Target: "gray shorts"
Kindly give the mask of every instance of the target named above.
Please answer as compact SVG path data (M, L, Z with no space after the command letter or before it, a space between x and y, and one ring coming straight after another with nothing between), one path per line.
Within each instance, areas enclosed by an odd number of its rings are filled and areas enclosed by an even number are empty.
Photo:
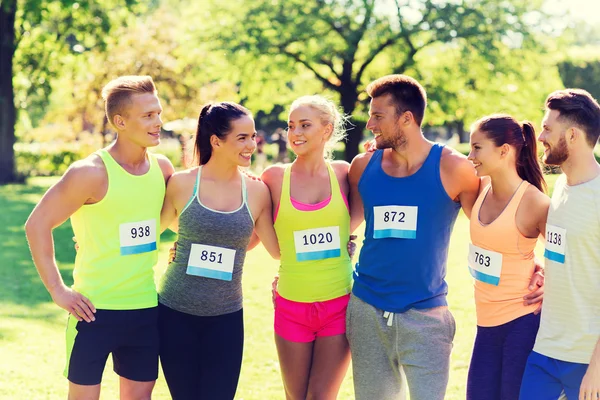
M352 295L348 306L346 324L347 328L346 333L351 349L355 395L356 400L387 400L406 399L407 386L412 400L443 400L448 383L450 355L456 328L454 318L446 306L420 310L411 309L403 313L391 314L372 306Z

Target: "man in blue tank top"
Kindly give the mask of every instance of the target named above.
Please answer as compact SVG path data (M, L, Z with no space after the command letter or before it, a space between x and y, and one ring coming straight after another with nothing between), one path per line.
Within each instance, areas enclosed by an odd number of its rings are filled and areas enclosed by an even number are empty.
M352 162L349 174L351 211L353 219L363 214L366 221L365 239L354 275L354 286L347 314L347 334L351 349L356 400L405 399L408 385L411 400L444 400L449 371L449 361L455 329L454 319L447 306L446 265L450 235L460 207L469 216L479 188L479 180L471 163L457 151L429 141L422 134L421 127L426 105L426 92L415 79L402 75L389 75L372 82L367 88L371 101L367 127L375 136L376 152L360 154Z

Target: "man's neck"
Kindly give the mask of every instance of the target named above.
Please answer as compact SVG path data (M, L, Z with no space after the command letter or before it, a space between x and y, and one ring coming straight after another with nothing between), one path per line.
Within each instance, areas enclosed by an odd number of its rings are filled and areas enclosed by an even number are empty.
M597 177L600 173L600 166L594 156L593 152L587 152L581 155L575 154L571 154L567 160L561 166L562 171L565 173L568 185L573 186L587 182Z

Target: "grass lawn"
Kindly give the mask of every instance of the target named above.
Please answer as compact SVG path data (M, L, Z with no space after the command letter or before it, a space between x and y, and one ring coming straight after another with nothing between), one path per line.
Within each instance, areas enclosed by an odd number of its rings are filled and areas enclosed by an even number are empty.
M0 283L0 399L65 399L67 391L67 380L61 376L65 361L65 345L64 336L66 313L52 303L31 261L23 229L25 220L48 186L55 181L51 178L29 179L29 184L0 186ZM237 399L284 399L273 338L271 297L270 290L272 278L277 270L277 264L261 246L247 254L244 277L245 311L245 352ZM447 399L464 399L467 372L475 331L475 317L471 278L466 267L466 261L469 237L468 219L461 213L456 223L451 242L448 266L449 304L457 322L457 327ZM67 284L71 285L74 254L71 225L67 222L54 231L56 254L62 276ZM104 376L101 399L118 399L118 381L109 362ZM156 273L160 274L164 268L168 247L175 237L171 232L162 236L160 260ZM340 393L339 399L353 399L351 371L348 372ZM155 399L170 399L164 379L160 377L153 394ZM548 176L549 186L553 187L556 176Z

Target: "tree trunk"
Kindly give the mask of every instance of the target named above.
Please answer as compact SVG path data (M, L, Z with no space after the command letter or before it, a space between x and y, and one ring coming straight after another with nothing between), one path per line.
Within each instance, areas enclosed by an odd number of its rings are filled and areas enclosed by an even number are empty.
M363 138L364 123L353 118L351 116L355 109L358 98L357 85L343 85L340 87L341 103L342 107L345 114L351 117L348 121L353 125L348 126L348 135L346 140L345 155L345 160L351 162L355 156L359 153L359 145Z
M456 122L457 132L459 136L460 142L461 143L468 143L470 139L470 132L466 130L465 131L464 120L460 120Z
M13 57L15 49L15 26L16 0L5 0L0 5L0 184L3 184L16 181L14 154L16 111L14 104L13 73Z

